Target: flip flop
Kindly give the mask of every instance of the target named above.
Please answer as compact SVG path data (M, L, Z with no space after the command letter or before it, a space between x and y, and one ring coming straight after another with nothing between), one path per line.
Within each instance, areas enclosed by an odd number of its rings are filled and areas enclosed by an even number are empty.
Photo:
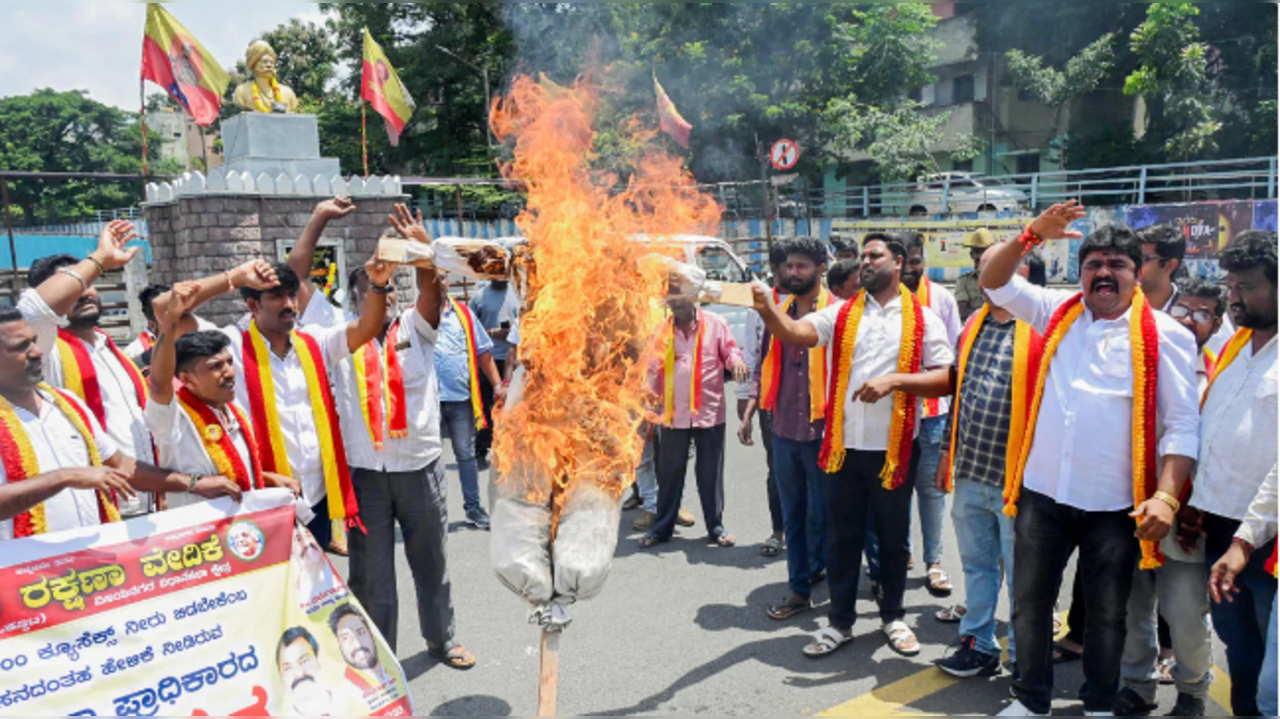
M764 542L760 549L761 554L766 557L774 558L779 556L784 548L784 542L776 537L771 537Z
M731 548L736 546L736 540L731 534L723 533L711 539L719 548Z
M899 654L905 657L914 657L920 655L921 647L919 641L914 632L903 621L894 621L884 626L883 631L889 642L890 647Z
M428 653L443 664L457 670L468 670L474 667L477 662L476 658L464 647L460 645L455 645L446 652L442 653L433 651Z
M949 624L960 623L967 614L967 607L962 604L958 604L939 611L935 615L936 620L942 623Z
M803 605L798 605L790 604L788 600L784 602L770 607L767 612L768 617L776 621L786 621L800 615L804 614L813 610L814 606L811 601Z
M647 535L638 540L639 547L644 549L656 547L657 545L665 543L668 540L662 540L651 535Z
M813 635L811 643L803 649L803 653L810 658L821 658L829 655L853 641L853 637L832 628L828 627Z
M941 598L950 597L954 590L954 588L946 572L939 566L936 565L929 568L927 576L928 578L927 588L930 594L936 597Z

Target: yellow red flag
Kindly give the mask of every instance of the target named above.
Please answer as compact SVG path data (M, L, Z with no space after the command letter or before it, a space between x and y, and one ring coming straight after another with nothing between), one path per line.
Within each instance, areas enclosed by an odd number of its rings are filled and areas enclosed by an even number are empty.
M365 31L362 88L362 95L385 120L388 133L392 146L398 146L399 140L417 105L383 51L366 27Z
M683 148L688 149L691 132L693 127L680 113L655 75L655 83L658 102L659 125L661 130L670 136Z
M160 86L192 116L196 123L204 127L210 126L219 116L222 98L229 83L229 76L198 40L193 37L173 16L158 3L148 3L141 74L144 81L149 80Z

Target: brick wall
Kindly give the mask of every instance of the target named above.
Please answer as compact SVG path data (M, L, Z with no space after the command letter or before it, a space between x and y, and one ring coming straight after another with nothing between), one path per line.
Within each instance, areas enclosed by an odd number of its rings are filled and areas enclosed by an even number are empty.
M277 240L296 240L302 233L319 198L200 195L147 206L146 211L151 237L152 258L151 281L167 284L201 278L222 272L255 258L277 261ZM396 202L405 202L407 197L355 197L357 211L348 217L330 224L321 238L341 241L348 270L364 264L373 253L378 240L390 227L387 218ZM245 306L237 295L225 295L212 301L198 312L202 317L220 325L233 323L245 313ZM403 303L412 298L412 273L402 269L397 277Z

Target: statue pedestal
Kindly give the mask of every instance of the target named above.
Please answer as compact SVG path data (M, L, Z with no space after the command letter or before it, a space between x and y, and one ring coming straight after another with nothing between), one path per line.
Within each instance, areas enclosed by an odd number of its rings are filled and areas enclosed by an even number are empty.
M300 175L309 179L319 176L328 179L340 175L339 161L335 158L321 158L317 117L312 115L251 113L247 112L221 123L225 162L223 168L228 172L248 172L250 176L256 177L264 173L273 178L283 174L293 178Z

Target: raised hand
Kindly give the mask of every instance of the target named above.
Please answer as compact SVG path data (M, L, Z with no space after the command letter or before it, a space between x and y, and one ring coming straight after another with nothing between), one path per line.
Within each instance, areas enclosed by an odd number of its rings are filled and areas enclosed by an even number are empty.
M346 217L352 213L357 209L350 199L342 196L340 196L319 203L313 213L314 218L327 222L341 219Z
M260 291L267 291L273 289L279 285L279 279L272 265L263 260L251 260L232 270L233 282L238 287L247 287Z
M1044 213L1032 223L1031 230L1043 240L1078 239L1084 237L1081 233L1068 230L1071 224L1086 217L1088 212L1076 199L1063 204L1055 205Z
M155 300L155 314L162 328L170 332L178 323L193 307L200 289L199 282L185 282L175 285L171 291L163 295Z
M140 247L126 248L128 243L138 238L137 230L132 223L122 220L116 220L106 225L100 236L98 248L93 255L102 266L105 271L112 271L123 267L129 263L139 251Z
M384 287L389 284L395 272L399 266L398 264L376 259L376 256L365 263L365 269L370 281L374 285Z
M394 214L389 216L389 221L398 234L405 239L415 241L424 244L430 244L432 240L424 225L421 209L417 211L416 219L405 204L396 204Z

